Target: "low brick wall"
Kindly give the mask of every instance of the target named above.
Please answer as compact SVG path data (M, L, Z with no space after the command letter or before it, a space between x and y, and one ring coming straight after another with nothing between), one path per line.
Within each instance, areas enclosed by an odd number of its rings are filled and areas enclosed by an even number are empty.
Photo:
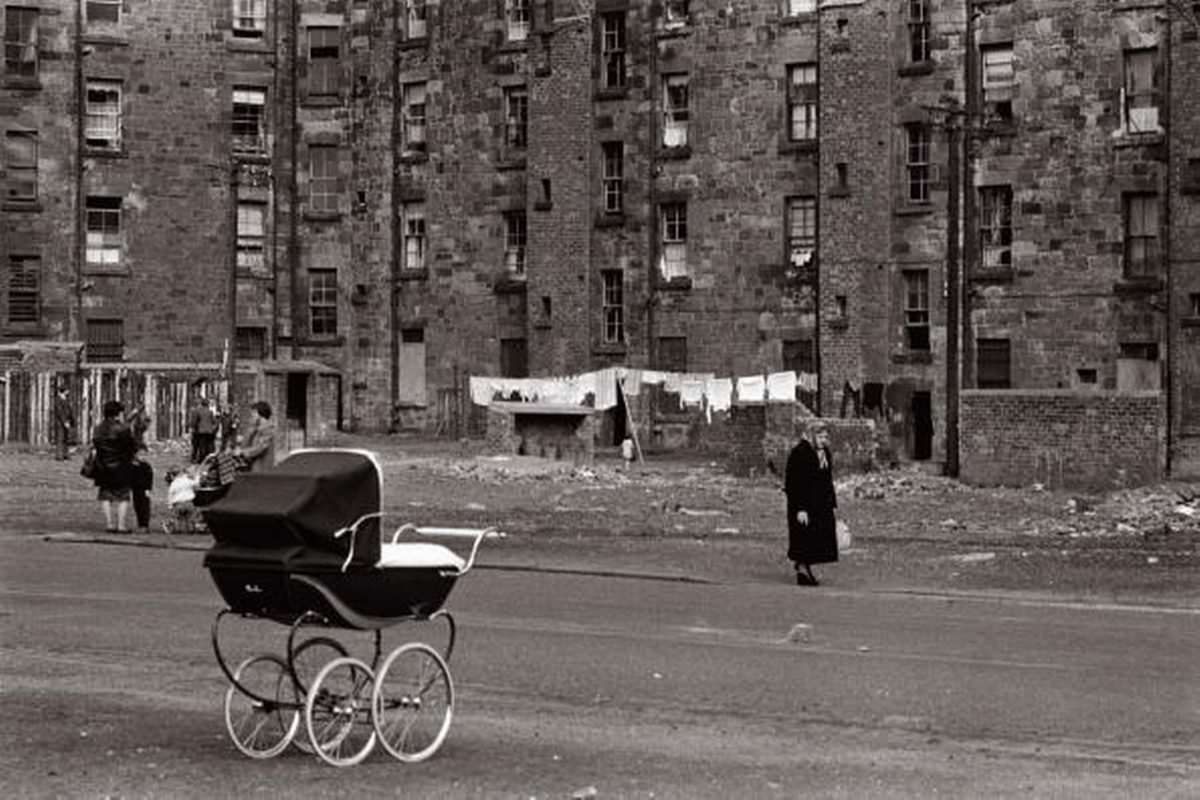
M735 475L748 475L766 472L768 462L772 462L780 474L784 472L789 453L815 419L797 404L782 402L735 404L727 414L714 415L713 426L703 433L707 449L721 452L726 468ZM819 418L828 431L835 469L838 474L868 471L874 468L877 437L875 421L868 419Z
M1165 403L1160 392L1115 393L1109 392L966 390L961 395L960 428L960 479L973 484L1018 486L1042 483L1048 487L1099 490L1138 485L1162 479L1165 471Z
M595 423L592 415L539 413L527 413L510 407L520 405L495 403L488 408L487 443L490 451L500 453L529 455L573 462L579 464L592 464L594 460Z

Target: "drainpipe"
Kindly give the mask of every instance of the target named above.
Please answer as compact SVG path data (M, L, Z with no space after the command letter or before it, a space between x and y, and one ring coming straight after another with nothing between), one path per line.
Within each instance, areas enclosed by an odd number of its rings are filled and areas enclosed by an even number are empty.
M86 256L86 239L85 235L86 213L84 202L84 156L86 144L85 127L86 102L85 97L86 90L83 64L84 52L82 39L83 33L83 1L75 2L75 29L74 43L76 102L75 190L74 295L75 305L73 319L68 319L68 334L70 339L79 340L83 338L83 268Z
M298 186L298 149L299 127L298 123L299 75L298 64L299 2L291 2L289 46L290 95L289 99L290 159L289 190L289 268L290 272L292 355L295 355L296 343L299 338L303 322L302 307L303 298L300 285Z
M963 147L963 236L961 304L962 302L960 350L962 366L960 386L974 387L975 383L975 363L971 311L971 277L975 271L975 262L979 254L977 211L977 198L974 190L976 127L979 116L979 96L977 86L976 10L974 0L968 0L965 39L964 79L965 93L965 109Z
M278 185L276 180L277 162L274 146L272 147L269 172L271 212L271 321L269 351L272 361L278 357L277 341L278 337L279 302L278 298L279 280L278 276L279 210ZM277 113L281 82L278 64L279 52L278 48L279 40L280 17L278 12L279 0L273 0L271 17L272 35L272 106L276 111L272 134L276 136L280 127Z
M647 263L646 344L647 366L653 369L658 366L656 360L657 350L655 330L658 298L658 257L659 214L656 184L658 169L658 152L659 118L658 97L656 91L659 79L658 72L658 44L655 18L651 15L649 24L648 73L649 117L648 126L647 170L648 174L647 189L648 212L647 225Z
M239 175L240 166L236 158L230 153L229 185L229 205L228 220L230 241L227 248L228 268L228 336L228 399L232 405L236 400L236 342L237 320L237 238Z
M402 146L402 118L399 63L400 58L399 45L401 3L392 3L392 15L391 124L390 151L388 161L391 167L390 215L391 247L389 291L387 296L389 313L389 389L388 432L394 432L394 415L399 402L399 390L400 318L398 305L401 286L399 278L401 267L402 231L400 223L401 206L400 195L400 174L396 158ZM456 391L458 386L457 378L455 384Z
M961 292L960 277L960 226L959 222L960 204L959 196L962 189L962 175L960 165L960 152L962 133L958 120L951 115L947 128L949 146L948 171L950 175L950 187L947 208L947 233L946 276L947 298L946 325L947 333L946 372L946 475L957 478L959 471L959 387L960 311L959 300Z
M815 193L817 200L817 212L815 221L816 257L816 268L813 273L813 304L814 312L813 335L813 367L817 376L817 388L815 393L813 410L818 417L823 416L824 379L821 352L822 343L821 324L822 319L821 306L821 256L823 248L821 234L821 218L823 206L821 189L822 185L821 174L821 140L820 133L824 128L820 115L822 105L820 101L821 86L823 81L822 50L824 16L821 12L824 6L818 2L818 16L815 37L815 45L817 56L818 101L818 138L817 136Z
M1175 406L1173 395L1174 387L1175 345L1176 341L1173 284L1172 251L1172 205L1173 175L1171 111L1172 107L1172 62L1173 40L1172 10L1168 5L1165 22L1163 108L1162 121L1165 132L1165 201L1163 205L1164 268L1165 272L1166 313L1165 416L1165 441L1164 468L1166 475L1171 475L1175 427L1173 417Z

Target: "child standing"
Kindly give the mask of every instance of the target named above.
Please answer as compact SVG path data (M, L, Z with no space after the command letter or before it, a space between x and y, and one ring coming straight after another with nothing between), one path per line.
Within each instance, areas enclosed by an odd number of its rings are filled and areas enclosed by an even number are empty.
M199 484L199 468L195 464L183 468L169 471L167 475L167 501L172 513L169 521L163 523L165 533L185 533L189 534L194 532L195 508L194 502L196 489Z

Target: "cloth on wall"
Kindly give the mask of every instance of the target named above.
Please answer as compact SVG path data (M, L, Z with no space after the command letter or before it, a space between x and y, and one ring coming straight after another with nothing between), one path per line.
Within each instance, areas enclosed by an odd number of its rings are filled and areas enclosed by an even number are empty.
M766 384L767 400L780 400L795 401L796 376L795 372L791 370L769 374Z
M752 376L743 376L737 378L737 400L744 402L760 402L764 400L766 384L763 375L754 375Z
M698 405L702 403L705 396L706 379L689 378L682 380L680 388L680 398L681 406Z

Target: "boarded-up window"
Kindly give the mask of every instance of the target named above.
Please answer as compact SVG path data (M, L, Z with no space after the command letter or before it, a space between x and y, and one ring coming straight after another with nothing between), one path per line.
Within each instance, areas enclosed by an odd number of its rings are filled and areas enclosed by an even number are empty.
M656 368L661 370L675 372L688 372L688 350L686 337L659 337L657 341L656 356Z
M1015 79L1012 43L985 46L981 48L982 68L981 72L982 88L985 116L1000 120L1008 120L1012 118L1012 103L1015 92Z
M527 340L523 338L507 338L500 341L500 368L502 377L508 377L519 378L528 376L528 361Z
M308 94L315 97L326 96L335 96L339 93L341 77L340 46L340 29L336 27L308 27Z
M1010 341L1006 339L981 339L976 340L977 370L977 386L981 389L1010 389L1011 385Z
M123 333L123 321L118 319L88 319L85 325L85 356L88 361L93 362L119 361L123 359L124 338Z
M6 285L6 323L10 326L35 326L40 320L40 304L41 260L37 255L10 254L8 258L8 271Z
M38 134L33 131L10 130L5 133L4 141L3 164L5 172L4 199L8 201L25 202L36 201L38 196Z
M399 377L398 400L403 403L424 406L427 402L425 329L418 327L408 327L401 330L398 371Z
M86 0L86 19L88 23L114 23L119 22L122 4L123 0Z
M1128 342L1119 344L1119 355L1117 361L1117 390L1122 391L1155 391L1161 388L1161 367L1159 346L1157 342Z

